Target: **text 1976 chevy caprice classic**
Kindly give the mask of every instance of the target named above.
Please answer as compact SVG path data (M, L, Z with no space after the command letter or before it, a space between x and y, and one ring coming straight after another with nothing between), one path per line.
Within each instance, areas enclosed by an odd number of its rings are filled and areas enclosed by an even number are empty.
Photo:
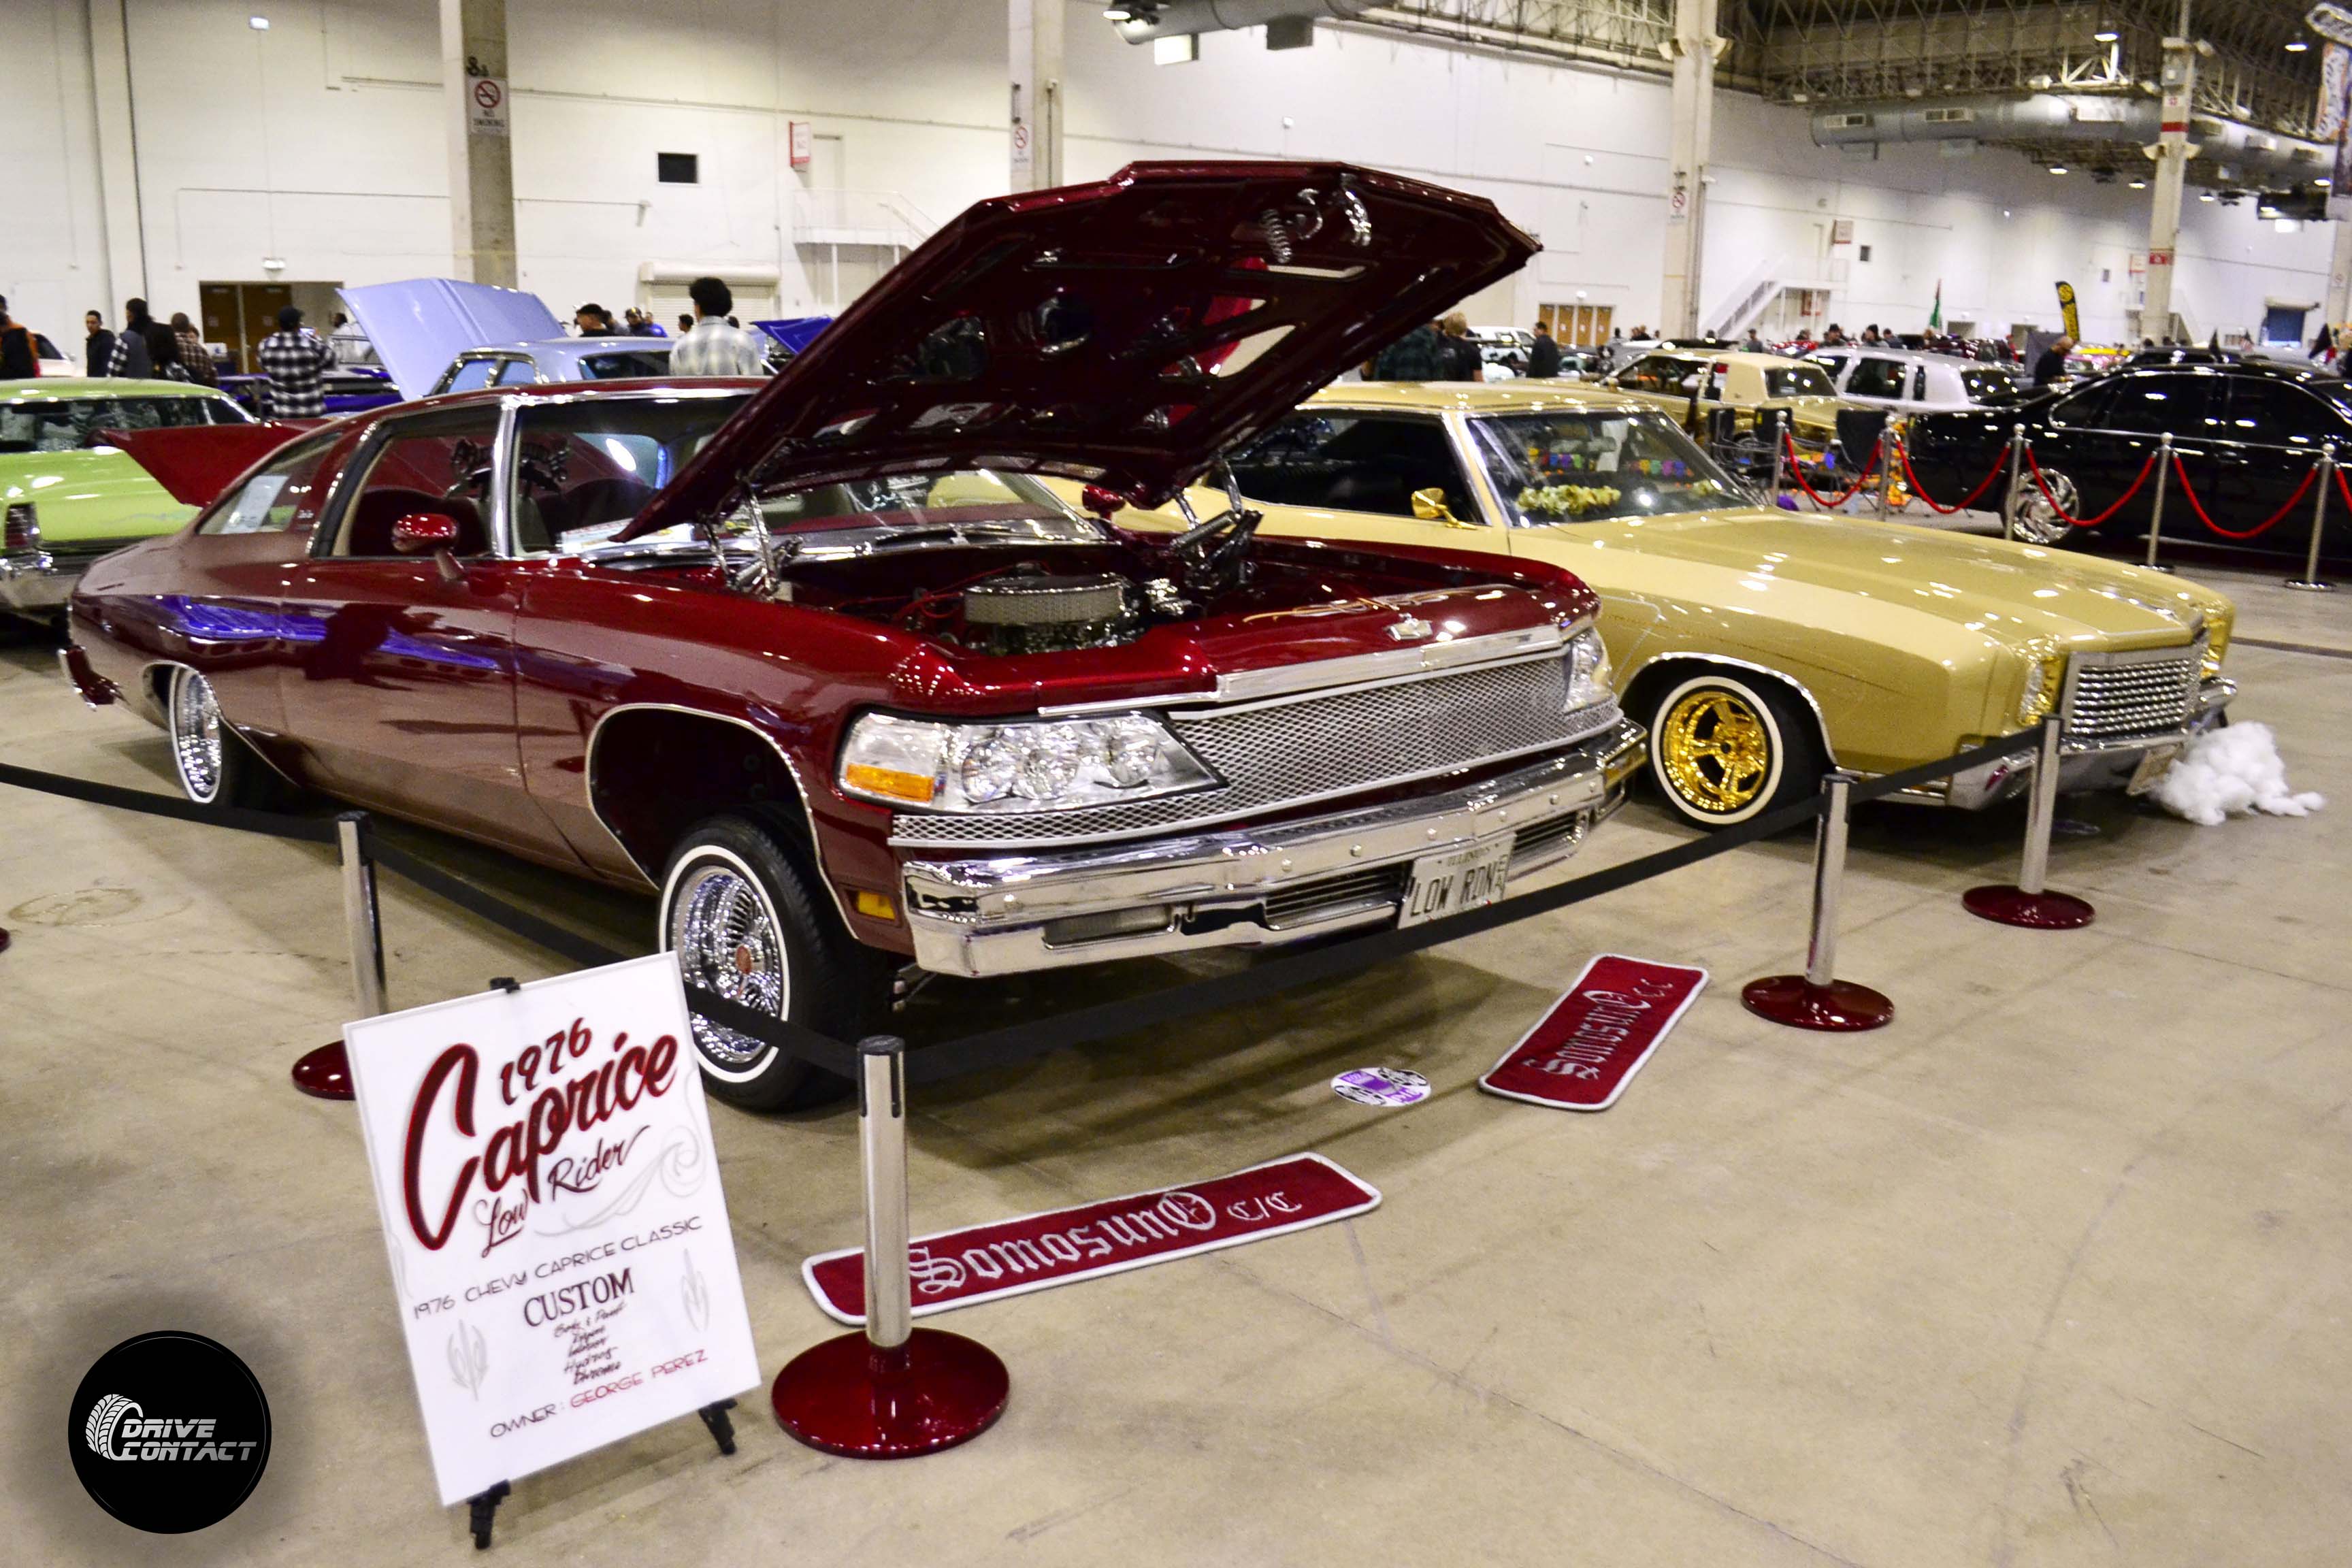
M692 983L835 1036L855 1036L898 958L935 973L983 976L1218 945L1267 945L1444 913L1501 895L1508 879L1566 856L1619 801L1641 744L1612 698L1589 590L1558 567L1444 552L1252 540L1256 517L1239 504L1172 537L1111 527L1118 502L1157 505L1378 344L1524 261L1532 244L1482 200L1340 165L1135 165L1103 184L985 201L944 228L772 382L528 386L430 399L352 416L292 440L256 426L241 458L169 431L133 447L175 489L219 496L187 531L111 558L75 596L68 664L87 698L126 700L167 727L184 784L199 800L246 800L290 781L594 877L659 889L661 933ZM801 1094L807 1069L758 1040L701 1020L696 1037L717 1093L771 1107ZM1083 480L1093 517L1056 500L1036 474Z

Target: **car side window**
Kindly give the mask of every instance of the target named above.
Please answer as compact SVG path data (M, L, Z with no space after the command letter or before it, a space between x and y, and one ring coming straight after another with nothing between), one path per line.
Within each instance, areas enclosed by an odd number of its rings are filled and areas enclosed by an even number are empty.
M2106 405L2116 388L2102 381L2060 398L2046 411L2045 419L2051 426L2071 428L2096 428L2102 426Z
M2328 406L2298 386L2262 377L2243 376L2231 379L2226 422L2222 433L2227 439L2256 445L2310 447L2330 440L2344 441L2351 433Z
M1926 366L1915 366L1912 374L1910 399L1915 402L1926 400L1927 377Z
M1266 503L1412 518L1417 515L1413 496L1435 489L1454 519L1475 523L1480 518L1446 429L1435 419L1411 416L1360 415L1336 412L1297 414L1232 458L1232 470L1245 497Z
M1819 353L1811 357L1822 366L1834 381L1842 373L1849 357L1842 353Z
M1902 362L1874 356L1864 356L1859 359L1846 389L1847 395L1856 396L1899 399L1902 395L1906 368Z
M215 536L286 531L299 516L315 514L321 478L320 469L340 437L299 443L278 455L263 469L215 502L195 527L196 534Z
M524 358L509 358L499 363L494 384L500 386L535 384L538 378L538 372L534 363Z
M2174 374L2131 375L2118 384L2102 422L2104 428L2137 434L2158 435L2169 432L2177 437L2203 434L2212 378L2202 374Z
M476 390L490 385L502 363L497 358L486 356L460 361L435 389L436 393L451 393Z
M337 514L318 553L336 557L393 557L392 532L397 519L414 513L445 515L457 525L457 556L488 554L492 465L500 411L493 405L479 404L380 423L354 460L337 504Z

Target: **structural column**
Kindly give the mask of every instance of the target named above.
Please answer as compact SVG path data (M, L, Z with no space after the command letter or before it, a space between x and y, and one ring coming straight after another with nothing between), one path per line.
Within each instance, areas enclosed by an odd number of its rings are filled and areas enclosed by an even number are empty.
M1050 188L1062 184L1062 83L1064 65L1065 0L1008 0L1010 98L1010 189L1015 192Z
M2333 240L2329 279L2324 303L2325 319L2333 331L2352 316L2352 218L2338 218L2332 223ZM2314 334L2306 332L2306 339Z
M505 0L439 0L446 124L448 135L453 264L458 278L513 289L519 282L515 233Z
M1711 157L1711 120L1715 66L1723 40L1717 36L1717 0L1675 0L1669 185L1660 330L1668 336L1691 336L1698 332L1707 169Z
M89 0L88 8L100 193L108 276L100 305L110 321L117 321L125 298L143 297L147 291L142 221L125 16L123 0Z
M2196 151L2188 144L2187 134L2194 91L2196 53L2188 37L2189 0L2181 0L2179 35L2163 39L2161 73L2162 102L2159 139L2152 152L2155 162L2145 296L2140 320L2142 336L2159 338L2170 336L2178 239L2187 161Z

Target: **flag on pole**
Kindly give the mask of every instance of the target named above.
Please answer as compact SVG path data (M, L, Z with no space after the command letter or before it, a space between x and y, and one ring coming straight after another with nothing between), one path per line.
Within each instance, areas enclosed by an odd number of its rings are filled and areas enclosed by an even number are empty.
M1929 331L1941 331L1943 325L1941 307L1941 283L1938 278L1935 290L1935 295L1927 325Z

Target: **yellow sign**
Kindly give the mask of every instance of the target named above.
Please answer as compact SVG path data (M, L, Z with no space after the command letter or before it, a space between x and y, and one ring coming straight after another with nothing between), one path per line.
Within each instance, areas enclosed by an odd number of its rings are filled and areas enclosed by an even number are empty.
M2057 284L2057 295L2062 312L2062 323L2064 335L2080 342L2080 330L2075 291L2070 283L2062 281Z

